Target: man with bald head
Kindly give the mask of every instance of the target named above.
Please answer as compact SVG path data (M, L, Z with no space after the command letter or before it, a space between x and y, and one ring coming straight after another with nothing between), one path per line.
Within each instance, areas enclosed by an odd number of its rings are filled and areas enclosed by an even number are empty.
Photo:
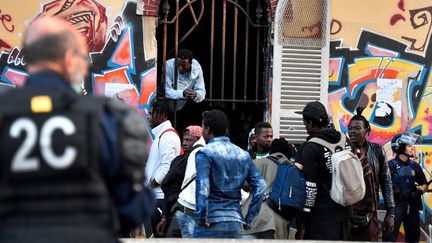
M24 39L24 49L29 75L25 87L7 92L0 96L0 137L2 145L0 149L0 242L114 242L121 233L129 230L145 221L151 213L154 196L149 190L143 187L145 162L147 158L150 138L143 118L134 110L119 102L115 103L104 98L80 96L81 81L87 73L88 62L86 46L81 36L69 25L61 20L52 18L42 18L30 24Z

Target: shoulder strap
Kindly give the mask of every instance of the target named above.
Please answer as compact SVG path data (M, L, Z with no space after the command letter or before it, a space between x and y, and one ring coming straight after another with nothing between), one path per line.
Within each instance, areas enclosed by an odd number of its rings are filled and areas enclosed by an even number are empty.
M186 188L196 179L196 175L194 175L187 184L183 187L182 187L180 192L181 192Z
M192 179L191 177L191 180L183 187L182 187L180 192L181 192L187 187L195 180L196 176L195 174ZM198 144L194 146L193 146L190 151L191 152L197 148L202 147L204 146L202 144Z
M203 145L202 144L198 144L194 146L193 146L190 151L192 152L193 151L197 148L203 147Z
M175 129L171 127L169 128L168 128L162 132L159 136L159 141L163 134L165 134L166 132L170 132L171 131L176 133L178 137L179 135Z
M179 138L180 138L179 134L177 132L174 128L170 127L171 128L168 128L162 132L159 136L158 144L158 148L159 148L160 140L163 134L167 133L165 132L169 132L171 131L176 133ZM180 155L183 154L184 154L183 148L181 146L180 148Z
M338 146L344 148L346 147L346 136L342 134L341 133L341 138L339 142L335 144L332 144L320 138L315 137L310 139L308 142L313 142L323 146L327 148L328 148L333 154Z
M266 157L269 159L279 166L280 164L281 166L281 162L277 159L274 157L270 156Z

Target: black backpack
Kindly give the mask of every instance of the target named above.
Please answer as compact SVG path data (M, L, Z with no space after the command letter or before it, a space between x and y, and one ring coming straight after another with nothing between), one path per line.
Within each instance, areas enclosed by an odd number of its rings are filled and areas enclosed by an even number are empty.
M189 156L191 152L197 148L202 147L202 145L198 144L193 147L188 153L185 153L174 158L171 163L170 168L161 184L161 188L164 193L163 214L169 216L172 207L176 202L179 195L184 188L181 188L184 179L187 162ZM195 179L193 179L184 187L186 187Z

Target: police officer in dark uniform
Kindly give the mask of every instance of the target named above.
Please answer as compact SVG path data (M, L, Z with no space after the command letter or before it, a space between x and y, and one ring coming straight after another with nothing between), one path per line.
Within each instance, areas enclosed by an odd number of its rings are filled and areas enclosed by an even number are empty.
M143 187L145 161L147 160L150 137L143 118L135 111L125 105L102 98L79 96L81 80L87 73L87 52L86 45L80 34L70 25L62 20L51 18L42 18L31 24L24 38L24 47L29 75L25 87L7 92L0 96L0 195L0 242L63 242L115 242L122 232L127 232L147 219L151 213L154 196L149 190Z
M393 160L389 161L389 166L392 178L393 187L395 202L395 219L393 232L388 236L383 238L383 241L395 241L401 224L403 222L405 233L405 240L408 242L418 242L420 235L420 227L419 210L422 210L422 205L421 196L427 189L427 181L420 165L412 160L411 159L414 155L414 145L418 139L418 135L410 133L403 133L405 134L396 135L392 140L392 149L396 156Z

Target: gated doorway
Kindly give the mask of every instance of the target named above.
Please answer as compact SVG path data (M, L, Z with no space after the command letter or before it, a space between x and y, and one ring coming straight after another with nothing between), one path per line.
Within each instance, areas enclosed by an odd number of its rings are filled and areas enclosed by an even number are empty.
M158 53L158 97L164 97L164 78L162 74L166 60L174 57L179 49L186 48L192 50L195 59L202 65L207 94L205 100L199 104L187 103L191 108L181 112L181 116L176 116L176 129L181 132L188 124L201 124L201 113L206 110L218 108L226 112L230 122L229 130L231 139L238 144L242 144L242 135L256 123L263 120L264 112L266 105L266 92L269 73L269 59L272 55L268 36L270 30L268 20L269 11L265 0L190 0L186 1L172 0L161 0L159 11L160 21L157 31Z

